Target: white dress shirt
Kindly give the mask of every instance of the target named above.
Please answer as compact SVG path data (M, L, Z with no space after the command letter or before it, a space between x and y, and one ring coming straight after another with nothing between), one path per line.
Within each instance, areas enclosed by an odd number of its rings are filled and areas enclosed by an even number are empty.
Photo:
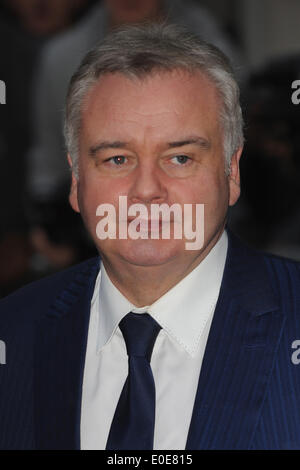
M209 331L220 289L226 259L228 240L225 231L216 244L202 262L190 273L165 294L151 305L140 308L136 307L126 299L110 280L102 263L96 282L92 300L84 374L82 396L81 423L81 449L105 449L109 431L119 397L128 374L128 358L124 339L118 325L122 318L131 311L138 313L148 312L162 327L155 342L151 359L151 366L156 387L156 405L154 439L154 450L181 450L185 449L202 362Z

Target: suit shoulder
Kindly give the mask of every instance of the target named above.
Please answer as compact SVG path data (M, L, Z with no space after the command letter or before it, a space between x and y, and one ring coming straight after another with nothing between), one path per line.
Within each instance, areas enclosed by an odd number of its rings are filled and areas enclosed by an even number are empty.
M275 271L282 272L288 272L292 274L300 276L300 263L299 261L277 255L270 253L263 252L262 254L264 257L266 262L271 266L272 266Z
M264 262L268 272L274 292L275 292L282 310L286 312L287 317L292 319L295 315L299 322L300 308L300 264L298 261L267 253L263 253Z
M49 308L56 297L62 290L67 289L70 284L76 280L80 283L82 279L88 276L90 272L99 268L100 258L95 257L64 270L31 283L19 289L15 292L0 300L0 323L7 320L12 317L16 320L16 315L21 316L25 315L28 319L33 317L35 318Z
M262 251L256 249L250 246L242 240L235 234L229 231L229 242L228 257L231 264L237 272L242 272L247 273L246 277L248 282L256 284L258 289L262 292L269 286L274 293L275 297L279 299L279 302L287 302L293 298L299 306L297 308L300 313L300 262ZM247 290L247 284L243 287Z
M297 275L300 275L300 261L277 255L270 252L263 251L256 248L250 245L239 237L238 235L230 231L228 232L229 240L234 246L238 248L238 254L246 252L248 257L249 256L253 257L258 260L262 261L275 270L286 270L291 272Z

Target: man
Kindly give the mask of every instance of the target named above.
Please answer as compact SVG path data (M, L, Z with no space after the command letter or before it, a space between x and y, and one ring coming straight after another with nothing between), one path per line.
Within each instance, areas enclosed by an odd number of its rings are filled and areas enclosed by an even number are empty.
M71 206L80 212L101 256L24 288L0 303L0 329L6 355L0 370L0 447L12 449L277 449L299 447L300 415L297 398L300 385L298 369L299 307L299 264L251 251L225 229L228 206L236 203L240 190L239 163L243 145L242 124L238 88L227 60L221 52L175 26L155 25L126 28L113 33L87 56L71 81L67 99L65 131L69 162L72 168ZM158 205L163 209L175 207L171 218L152 216L152 209ZM205 228L203 242L191 248L188 242ZM176 237L183 220L193 224ZM180 220L179 211L187 207L193 209ZM169 237L162 237L165 224L170 228ZM129 206L124 216L124 199ZM140 211L138 222L133 216Z
M70 259L79 260L84 259L89 252L92 257L93 250L88 240L82 235L76 238L71 236L72 228L68 230L67 225L69 220L78 225L77 233L83 232L80 221L64 203L69 184L70 175L64 153L64 146L62 128L64 103L69 81L86 53L97 41L102 40L110 30L124 24L139 23L163 19L173 23L183 25L203 39L217 46L231 58L245 79L245 67L241 67L242 58L228 37L207 9L192 1L172 0L106 0L97 2L88 14L73 28L49 42L43 51L37 72L33 116L35 132L32 146L28 154L29 169L27 186L31 201L30 222L30 237L33 248L43 258L45 267L52 270L71 265ZM61 215L60 230L56 235L55 221L48 219L59 206Z

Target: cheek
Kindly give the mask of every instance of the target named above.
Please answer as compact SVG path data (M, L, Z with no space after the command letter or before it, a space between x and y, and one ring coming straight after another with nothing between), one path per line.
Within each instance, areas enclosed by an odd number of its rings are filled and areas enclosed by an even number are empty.
M227 203L228 199L229 189L228 182L225 175L217 172L203 171L202 174L188 180L178 187L174 187L174 196L172 199L179 201L183 203L201 203L210 206L216 206L220 204L220 201Z
M96 227L100 217L96 215L97 207L102 204L110 204L117 208L118 206L120 193L126 194L126 190L122 191L122 185L115 180L113 182L107 178L100 178L99 175L94 172L82 173L83 177L80 180L78 191L78 201L81 214L86 225L93 236L96 231Z
M204 224L206 236L210 236L213 231L222 223L226 215L228 207L228 201L229 195L228 182L225 175L217 172L207 172L186 188L186 194L188 194L189 201L185 200L184 202L191 202L200 204L204 204Z
M88 181L88 178L81 178L80 181L78 191L78 202L80 210L81 215L86 225L90 231L94 230L96 225L96 212L98 205L103 202L103 196L102 192L101 185L97 184L92 180Z

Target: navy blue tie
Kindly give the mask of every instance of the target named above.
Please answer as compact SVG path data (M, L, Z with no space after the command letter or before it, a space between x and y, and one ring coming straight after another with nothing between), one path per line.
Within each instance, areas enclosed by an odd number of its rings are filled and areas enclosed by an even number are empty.
M108 450L149 450L153 449L154 428L155 418L155 385L150 363L153 347L160 329L160 325L148 314L136 314L131 312L122 319L119 325L123 335L126 345L128 357L128 376L125 382L113 419L108 438L106 448Z

